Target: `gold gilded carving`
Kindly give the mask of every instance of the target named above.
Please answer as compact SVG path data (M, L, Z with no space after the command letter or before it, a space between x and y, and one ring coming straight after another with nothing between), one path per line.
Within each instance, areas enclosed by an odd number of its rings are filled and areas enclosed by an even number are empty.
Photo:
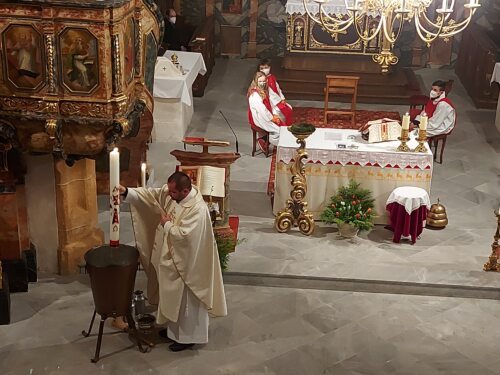
M85 117L106 117L107 113L107 108L106 104L92 103L63 102L60 106L61 114L66 116L77 115Z
M3 110L12 111L23 111L27 112L48 113L57 113L57 103L52 102L48 102L41 100L21 98L6 97L2 97L0 100L0 105Z
M303 48L305 45L305 32L306 28L305 21L302 17L298 17L294 20L293 31L293 46L296 48Z
M45 130L51 140L53 140L56 138L57 124L57 120L55 119L49 119L47 120L46 121Z
M395 65L398 61L398 57L393 54L392 51L386 48L383 48L380 54L376 54L372 56L373 61L381 65L381 72L384 73L388 73L390 64L391 65Z
M291 50L292 44L292 34L293 36L292 29L292 25L293 19L291 15L288 15L287 20L286 42L286 48L289 52Z
M497 226L496 231L494 235L494 240L491 246L492 252L487 263L484 264L484 271L495 271L500 272L500 262L498 261L498 257L500 250L500 210L499 208L495 214L497 219Z
M299 146L294 162L291 167L292 176L291 180L292 188L290 195L291 199L286 200L286 208L278 212L275 221L274 226L277 231L281 233L289 231L292 226L298 226L302 234L311 235L315 228L314 215L307 210L307 204L304 200L307 190L307 183L305 173L304 160L309 157L305 148L305 139L313 133L315 129L299 132L295 132L293 127L287 127L297 139Z
M135 75L137 76L141 76L142 72L141 61L142 63L143 43L143 33L142 16L140 12L141 11L136 11L137 27L136 40L137 46L136 50L135 69Z
M112 53L113 61L113 94L117 94L122 92L122 87L121 80L122 74L121 70L120 51L120 39L118 34L114 34L112 37L112 45L113 55Z
M55 61L54 40L54 36L50 34L45 34L45 42L47 50L47 62L48 82L49 86L48 89L49 93L56 93L56 84L55 79L56 75L55 68Z

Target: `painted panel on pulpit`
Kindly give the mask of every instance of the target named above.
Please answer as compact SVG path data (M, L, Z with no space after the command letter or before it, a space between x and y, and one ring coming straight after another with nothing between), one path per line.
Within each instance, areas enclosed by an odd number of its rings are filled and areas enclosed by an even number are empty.
M67 28L59 35L59 42L61 53L61 66L63 82L64 86L71 92L85 94L89 94L99 85L98 52L97 39L87 29Z
M4 64L4 75L7 81L11 83L16 89L35 90L41 86L45 78L43 48L42 35L31 26L27 25L11 25L2 33Z
M135 60L135 52L134 48L135 40L135 23L133 17L130 17L126 22L126 26L124 36L124 75L127 83L130 83L134 76Z

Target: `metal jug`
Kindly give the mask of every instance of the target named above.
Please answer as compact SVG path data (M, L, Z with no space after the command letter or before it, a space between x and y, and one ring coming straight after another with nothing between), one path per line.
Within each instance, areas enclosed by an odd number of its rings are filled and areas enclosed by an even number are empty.
M146 299L142 290L136 290L133 295L132 304L135 317L139 317L145 314L146 306Z

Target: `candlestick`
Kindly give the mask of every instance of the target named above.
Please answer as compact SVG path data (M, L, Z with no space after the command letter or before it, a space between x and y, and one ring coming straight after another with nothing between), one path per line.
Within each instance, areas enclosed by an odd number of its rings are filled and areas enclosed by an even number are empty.
M110 162L109 172L110 186L110 246L115 247L119 246L119 229L120 201L119 189L120 179L119 156L119 152L117 148L114 148L114 150L110 152L109 160Z
M419 143L415 149L412 151L415 152L423 153L427 152L427 147L426 149L425 143L427 139L426 134L426 130L420 128L419 131L419 135L417 139Z
M401 141L401 143L396 150L396 151L405 152L409 152L411 151L409 147L406 143L408 142L409 138L409 130L407 129L402 129L401 133L401 137L400 137L397 139Z
M409 130L410 116L408 112L403 115L402 125L402 129Z
M141 185L142 187L146 187L146 163L142 163L141 166Z
M421 116L419 127L422 130L426 130L427 128L428 121L428 117L426 113L424 112Z

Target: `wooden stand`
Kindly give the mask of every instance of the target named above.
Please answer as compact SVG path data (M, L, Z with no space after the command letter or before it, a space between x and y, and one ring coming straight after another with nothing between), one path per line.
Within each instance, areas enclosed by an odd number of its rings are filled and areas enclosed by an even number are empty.
M171 151L171 154L179 161L181 166L210 166L214 167L225 168L225 185L224 210L221 212L222 220L218 220L214 227L214 232L218 235L225 236L232 235L236 239L236 233L234 233L229 224L230 201L229 197L230 185L230 166L240 157L240 153L208 153L208 147L226 147L230 145L230 142L215 141L211 141L204 139L194 139L190 140L186 139L184 141L185 145L199 146L203 147L202 152L197 152L178 150Z

